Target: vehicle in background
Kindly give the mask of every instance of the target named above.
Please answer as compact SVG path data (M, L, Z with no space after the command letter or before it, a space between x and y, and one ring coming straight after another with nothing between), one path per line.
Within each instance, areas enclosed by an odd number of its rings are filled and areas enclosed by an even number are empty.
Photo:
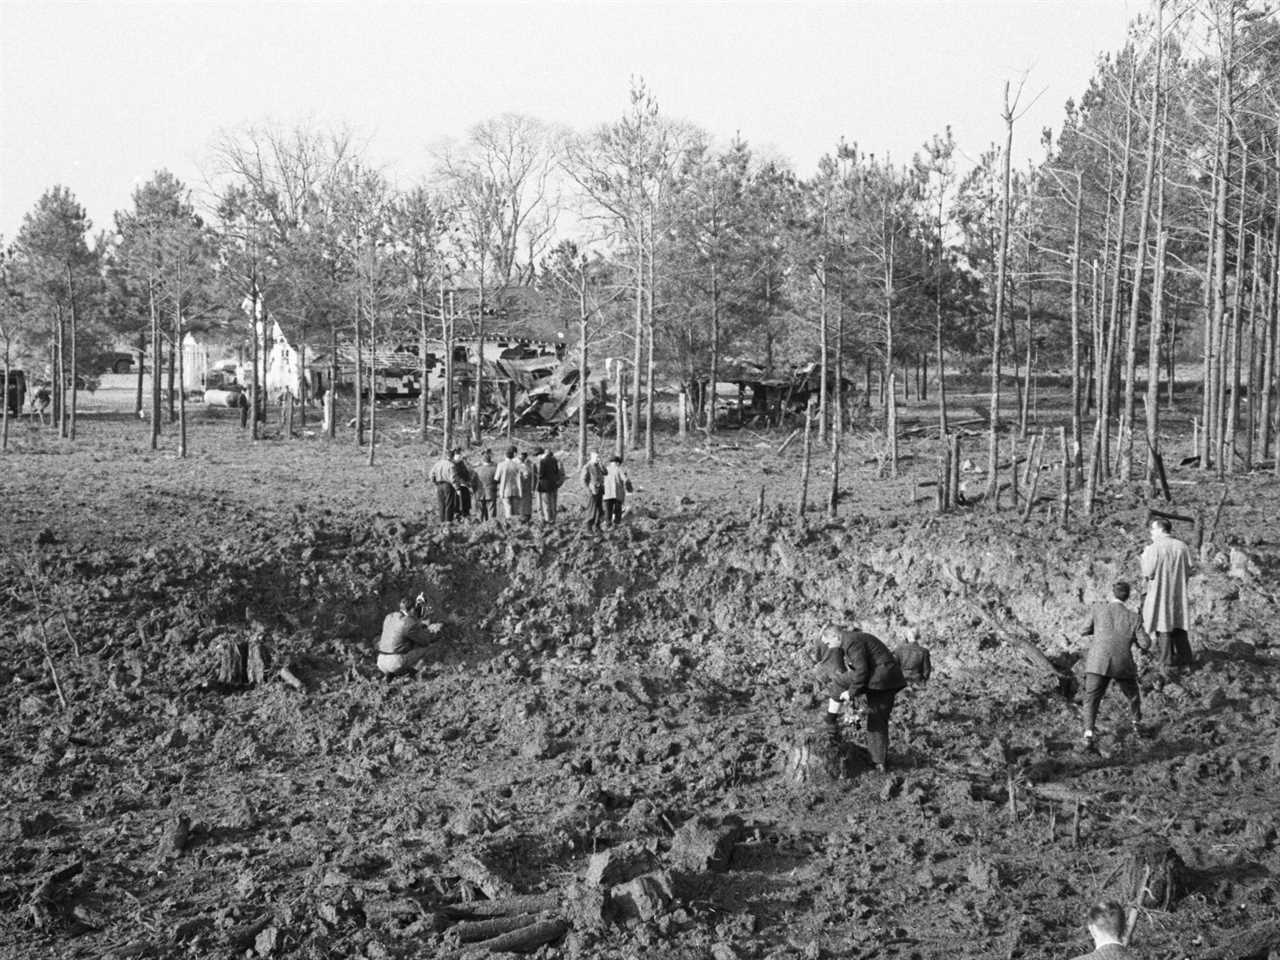
M136 373L137 354L132 352L118 351L111 351L99 355L92 366L94 370L101 373L122 374Z
M4 371L0 369L0 380L4 380L5 388L4 392L5 402L10 416L17 416L21 411L25 402L27 391L27 384L24 371L16 369L10 369L8 378L4 379Z
M203 401L210 406L236 407L243 389L235 379L234 375L224 370L215 369L209 371L204 378Z

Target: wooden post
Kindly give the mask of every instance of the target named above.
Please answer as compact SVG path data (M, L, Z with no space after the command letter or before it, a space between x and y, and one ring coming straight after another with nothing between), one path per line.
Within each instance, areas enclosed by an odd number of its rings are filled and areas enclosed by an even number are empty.
M678 437L682 442L686 439L687 431L688 407L688 400L686 391L682 388L678 395Z
M805 417L801 487L798 506L798 513L802 518L806 510L812 443L813 402L811 398L805 408Z
M757 504L756 516L757 520L762 520L765 512L765 487L762 485L759 492Z
M1025 521L1029 518L1036 499L1044 447L1043 434L1037 434L1032 442L1032 452L1029 457L1032 473L1027 490L1026 501L1022 513L1022 520Z
M1092 517L1099 473L1100 448L1102 432L1101 420L1095 423L1094 431L1091 441L1091 450L1084 494L1083 512L1086 517Z
M942 437L944 448L941 460L941 470L939 478L939 487L941 495L939 503L939 512L945 512L951 510L954 504L951 482L952 467L951 463L952 447L952 438L944 434Z
M951 441L950 503L954 506L960 504L961 441L960 435L956 434Z
M1060 524L1063 531L1069 528L1069 520L1072 461L1071 452L1068 446L1067 431L1065 427L1059 427L1059 437L1062 456L1060 506Z
M505 391L506 397L506 412L507 416L506 431L506 435L509 445L513 437L514 417L515 395L516 387L515 382L512 380L507 382Z
M831 486L828 507L828 515L835 518L838 513L839 489L840 485L839 468L839 460L841 441L841 429L837 425L831 434ZM840 392L837 388L837 398ZM839 413L837 406L837 418Z
M1018 473L1018 445L1016 433L1011 433L1010 440L1010 486L1012 506L1016 511L1019 507L1020 495L1020 487ZM1031 454L1035 446L1035 437L1033 436L1030 441L1028 448L1028 468L1030 464ZM1024 475L1024 484L1026 479Z

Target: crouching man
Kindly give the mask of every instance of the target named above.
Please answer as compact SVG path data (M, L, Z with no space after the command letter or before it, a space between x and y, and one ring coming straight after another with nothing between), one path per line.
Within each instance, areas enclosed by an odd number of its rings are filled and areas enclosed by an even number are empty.
M867 747L876 770L886 771L890 716L897 692L907 685L897 659L879 638L860 630L828 625L815 645L814 656L827 698L827 721L829 733L833 740L839 740L839 715L842 703L859 696L865 696L867 705L866 721Z
M425 597L420 593L414 602L405 597L400 600L398 609L384 617L381 635L377 647L377 667L385 675L391 678L410 670L426 655L431 633L439 629L438 625L429 626L424 622L425 612Z

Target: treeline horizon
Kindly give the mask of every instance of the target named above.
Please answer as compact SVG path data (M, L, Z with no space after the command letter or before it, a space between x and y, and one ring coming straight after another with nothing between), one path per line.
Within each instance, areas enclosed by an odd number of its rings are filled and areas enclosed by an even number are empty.
M349 131L262 125L218 136L213 146L213 201L198 210L188 187L161 169L90 243L91 223L69 189L55 186L41 198L3 252L4 310L0 336L7 362L44 362L53 375L55 418L70 439L76 434L76 374L103 343L123 342L160 356L192 331L249 348L255 384L265 363L267 315L294 341L322 340L356 355L356 439L363 442L375 411L360 399L378 345L502 333L495 307L513 287L537 286L557 323L575 334L583 377L593 352L626 353L628 441L652 454L652 392L659 377L688 394L691 419L709 433L717 428L709 391L727 357L747 358L772 371L809 362L819 365L816 435L825 444L844 427L849 401L839 385L854 371L876 375L892 472L896 473L896 404L913 379L933 387L940 435L949 433L946 370L991 372L989 478L995 484L1001 369L1014 371L1019 436L1029 431L1031 385L1038 372L1069 371L1072 383L1069 457L1083 484L1130 478L1161 449L1160 408L1173 404L1175 362L1200 360L1200 466L1223 473L1269 459L1277 436L1277 289L1280 272L1280 27L1272 10L1253 0L1153 0L1118 51L1100 56L1087 89L1066 104L1060 131L1044 130L1042 159L1015 170L1009 153L1028 96L1016 79L1007 84L1002 110L1006 136L962 171L950 129L939 131L907 163L893 163L855 143L839 141L806 179L739 138L720 147L698 126L667 117L643 81L634 81L622 116L584 134L555 129L532 117L506 114L476 125L464 140L442 147L426 180L402 190L366 161ZM478 435L487 395L482 381L473 389L470 429ZM444 290L471 289L470 306L453 310ZM160 432L159 384L152 384L152 444ZM452 401L438 411L448 443L456 414ZM433 414L423 396L421 433Z

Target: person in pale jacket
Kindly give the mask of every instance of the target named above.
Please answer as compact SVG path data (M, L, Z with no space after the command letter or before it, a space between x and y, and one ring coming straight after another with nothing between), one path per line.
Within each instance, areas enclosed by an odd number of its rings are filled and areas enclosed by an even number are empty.
M1189 626L1188 581L1193 565L1190 549L1184 542L1172 536L1170 520L1156 516L1150 523L1151 543L1143 550L1140 563L1142 575L1149 582L1142 609L1145 631L1155 639L1155 661L1162 671L1191 665L1192 657L1187 630Z
M523 491L523 476L520 464L516 459L517 450L516 446L509 446L506 451L505 459L499 464L495 472L498 499L501 506L503 519L510 520L519 515Z
M606 520L611 527L621 522L626 495L630 488L630 482L623 468L621 458L615 454L610 459L606 468L603 489L603 500Z

